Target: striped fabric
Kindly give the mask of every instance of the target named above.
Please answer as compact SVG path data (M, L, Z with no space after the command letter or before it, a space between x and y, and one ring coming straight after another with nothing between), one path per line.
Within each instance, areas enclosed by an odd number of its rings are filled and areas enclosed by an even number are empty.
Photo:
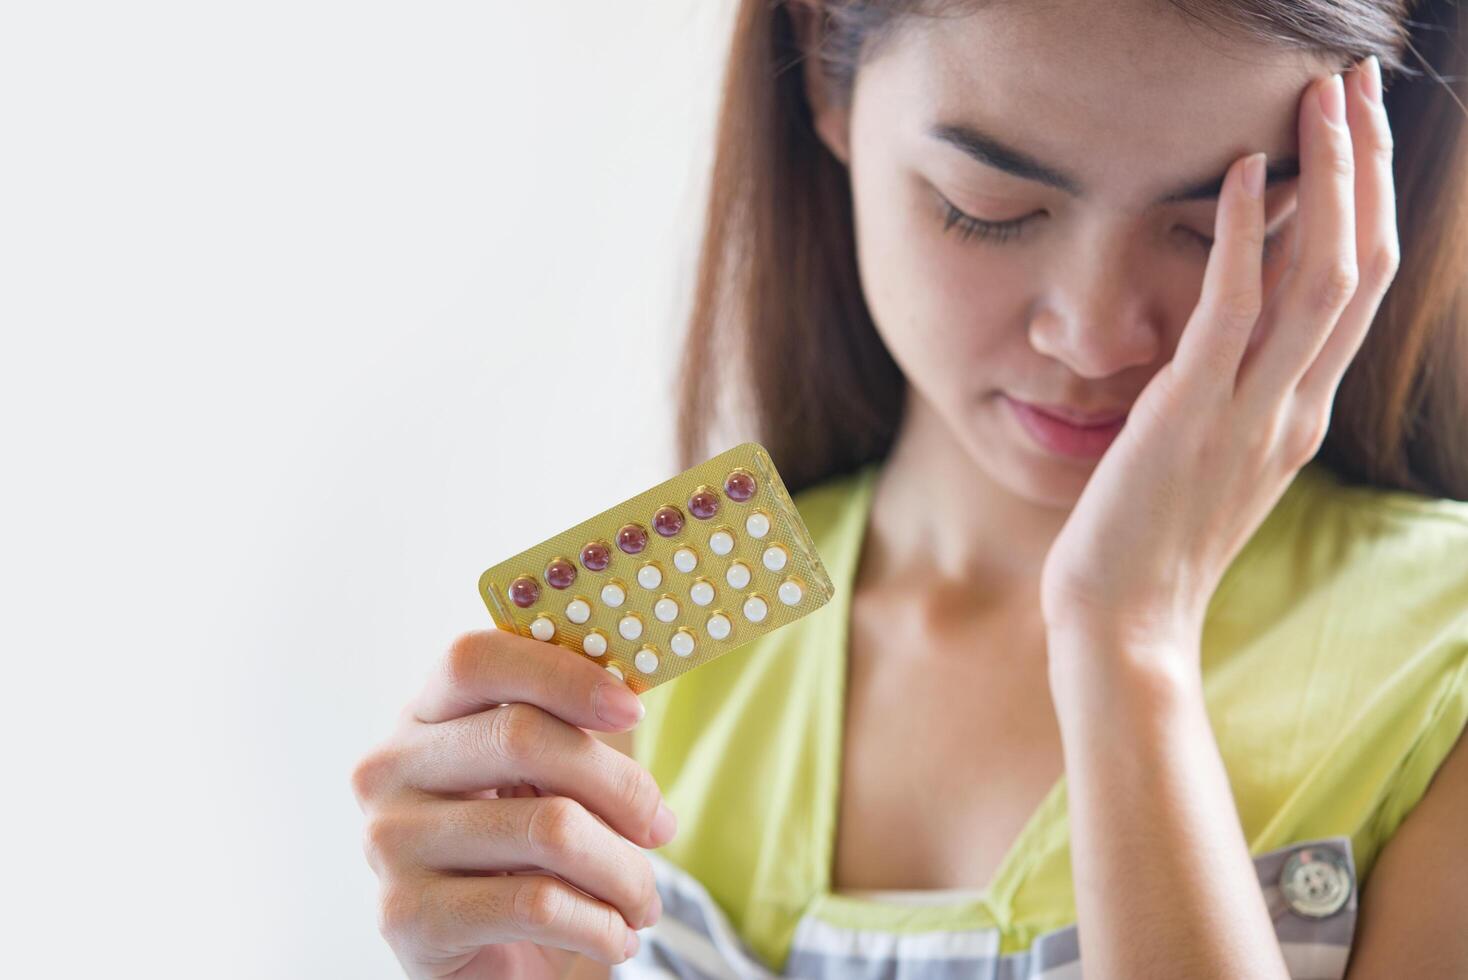
M946 930L906 932L847 928L828 923L808 911L799 921L788 959L779 974L767 970L740 939L724 913L699 881L654 851L648 851L665 911L658 923L640 932L642 944L636 957L612 968L612 980L764 980L775 977L819 980L1079 980L1083 974L1075 924L1038 935L1027 950L1001 955L998 929ZM1339 980L1344 974L1357 917L1356 873L1349 838L1342 836L1299 842L1254 857L1255 869L1293 980ZM1281 888L1281 875L1291 854L1333 852L1350 874L1349 894L1337 910L1322 916L1302 914Z

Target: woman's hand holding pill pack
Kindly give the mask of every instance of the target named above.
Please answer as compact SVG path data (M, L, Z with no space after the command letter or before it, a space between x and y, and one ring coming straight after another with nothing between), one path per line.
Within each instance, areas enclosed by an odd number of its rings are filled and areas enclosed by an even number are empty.
M380 880L379 925L410 977L561 979L578 953L604 963L621 963L638 949L637 930L657 922L661 908L650 863L639 848L657 848L675 836L676 820L647 769L590 733L627 731L643 717L640 693L824 606L834 590L769 455L758 444L745 442L488 569L480 578L480 592L500 628L467 633L455 641L418 697L404 710L396 732L356 766L352 786L367 817L364 849Z

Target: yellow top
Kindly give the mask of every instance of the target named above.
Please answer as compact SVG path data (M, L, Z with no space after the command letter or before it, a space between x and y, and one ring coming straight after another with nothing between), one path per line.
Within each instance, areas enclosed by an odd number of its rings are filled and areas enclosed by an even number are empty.
M1468 503L1346 485L1319 463L1304 467L1223 577L1207 613L1201 653L1206 703L1252 854L1257 856L1295 842L1337 836L1348 838L1359 880L1364 882L1379 852L1416 803L1468 720ZM797 925L807 918L855 930L911 931L981 929L997 931L1000 954L1025 950L1038 935L1075 922L1065 778L1061 777L1028 821L987 888L962 904L902 907L832 893L850 597L879 462L804 490L793 497L837 589L827 607L643 695L647 714L634 732L634 754L653 774L679 819L678 837L656 852L704 886L743 942L772 970L785 963Z

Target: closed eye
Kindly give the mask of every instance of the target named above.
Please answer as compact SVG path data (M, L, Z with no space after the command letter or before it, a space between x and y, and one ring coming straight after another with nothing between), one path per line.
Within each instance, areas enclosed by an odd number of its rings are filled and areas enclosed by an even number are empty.
M973 238L1001 243L1014 239L1038 214L1001 222L989 221L968 214L959 209L940 194L945 213L943 227L944 233L955 228L962 241ZM1274 258L1285 229L1281 228L1266 237L1263 243L1261 261L1267 264ZM1210 252L1215 241L1212 237L1184 227L1183 231L1202 244L1206 254Z
M988 221L967 214L939 195L945 208L944 232L957 227L960 239L967 240L974 237L1001 242L1007 241L1016 236L1022 227L1029 222L1033 215L1022 218L999 222Z

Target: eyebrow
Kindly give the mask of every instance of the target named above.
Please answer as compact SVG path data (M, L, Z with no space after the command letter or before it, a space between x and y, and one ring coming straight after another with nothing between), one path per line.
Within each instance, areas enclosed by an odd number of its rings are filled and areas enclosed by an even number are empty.
M929 135L960 150L978 162L1019 177L1057 187L1075 197L1085 197L1085 191L1080 181L1063 171L1045 164L1025 152L1009 146L997 138L970 125L941 123L931 126ZM1227 170L1221 175L1189 183L1157 199L1157 205L1219 199ZM1278 159L1269 158L1266 169L1266 187L1298 177L1299 165L1297 156Z

